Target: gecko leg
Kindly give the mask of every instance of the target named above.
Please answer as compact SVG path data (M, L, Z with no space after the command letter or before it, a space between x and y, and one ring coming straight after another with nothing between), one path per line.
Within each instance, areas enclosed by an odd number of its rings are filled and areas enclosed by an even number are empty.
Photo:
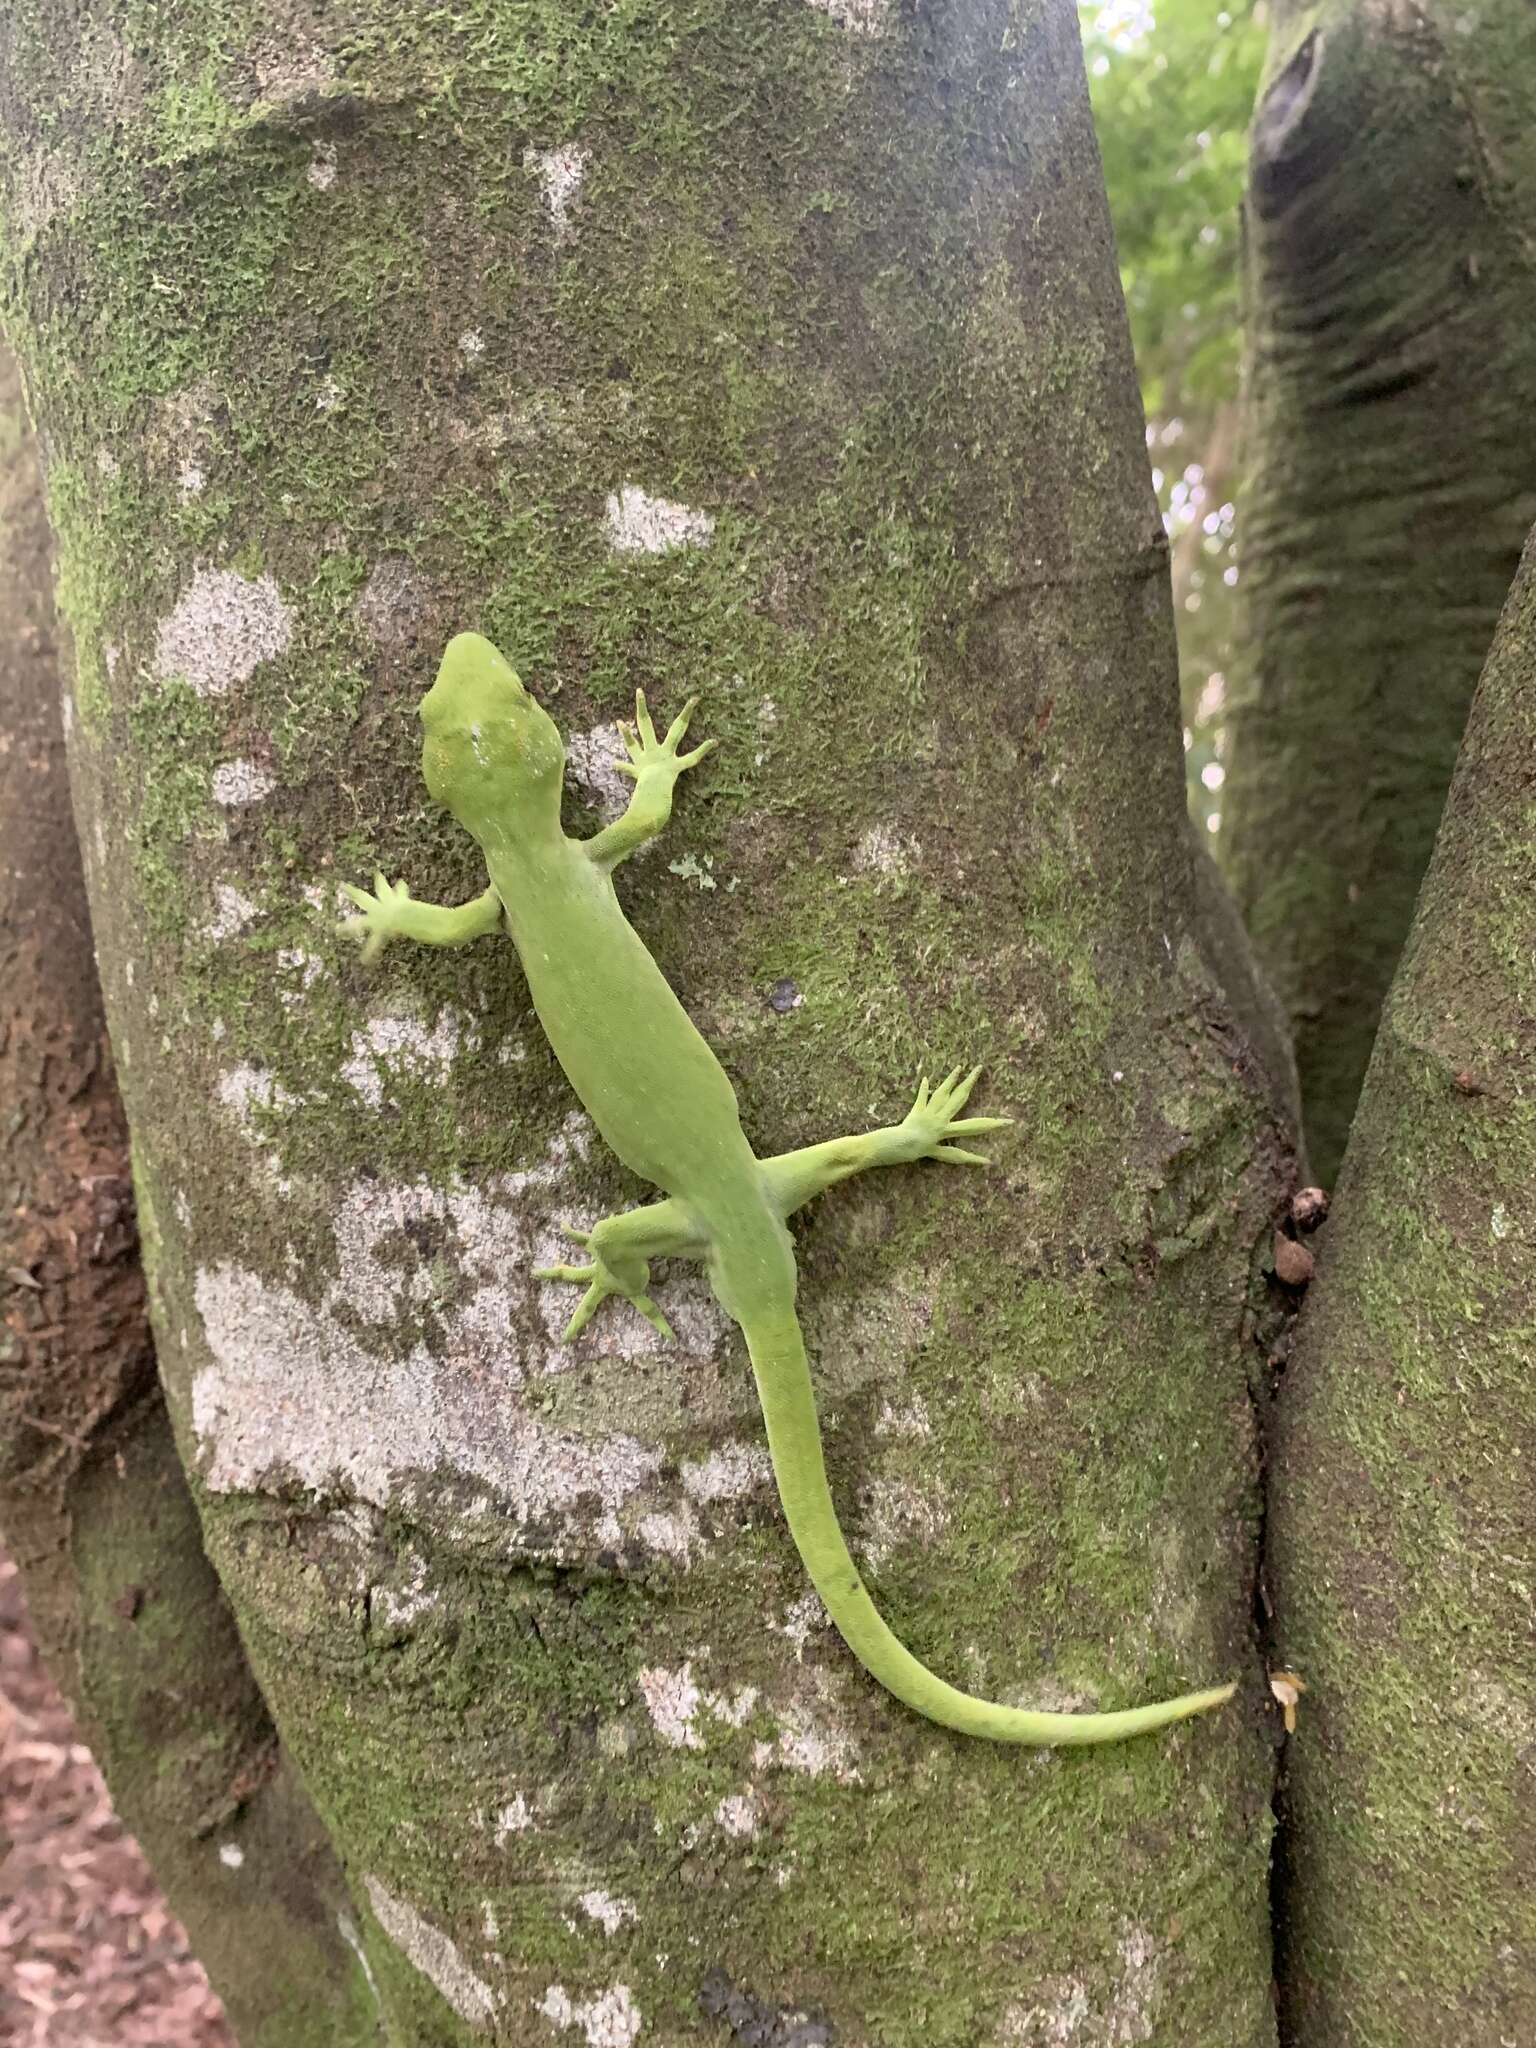
M602 1219L589 1233L567 1228L566 1234L593 1254L591 1263L584 1265L558 1264L537 1269L535 1277L583 1285L587 1288L563 1334L565 1342L577 1335L605 1299L615 1295L628 1299L665 1339L675 1335L649 1293L649 1261L653 1258L703 1254L708 1249L704 1234L677 1202L669 1200Z
M901 1124L793 1151L760 1163L774 1205L784 1217L841 1180L873 1167L902 1164L929 1158L957 1164L987 1165L988 1159L948 1141L1004 1128L1013 1121L1007 1117L960 1117L982 1069L978 1066L965 1075L957 1066L935 1090L924 1077L911 1109Z
M636 691L635 734L619 731L629 758L613 762L618 771L634 779L635 791L623 816L583 844L588 857L607 872L662 831L670 818L675 781L680 775L703 759L717 743L712 738L684 755L678 751L698 698L689 699L662 738L658 739L642 691Z
M362 914L339 922L336 930L361 941L363 963L370 963L391 939L402 937L430 945L457 946L497 931L502 919L502 904L494 887L464 905L451 907L415 901L406 883L391 884L382 873L376 874L373 893L343 882L342 891Z

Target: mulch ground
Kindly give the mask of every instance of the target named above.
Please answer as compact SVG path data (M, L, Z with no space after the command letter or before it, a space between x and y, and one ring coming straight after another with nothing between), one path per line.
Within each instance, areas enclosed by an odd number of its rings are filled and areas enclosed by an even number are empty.
M0 2048L237 2048L220 2006L134 1840L116 1819L105 1787L33 1645L15 1567L0 1553L0 2027Z

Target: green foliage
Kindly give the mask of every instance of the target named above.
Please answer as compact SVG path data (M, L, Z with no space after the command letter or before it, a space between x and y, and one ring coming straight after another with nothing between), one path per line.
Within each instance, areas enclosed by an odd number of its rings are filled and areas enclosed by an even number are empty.
M1171 541L1191 812L1209 832L1218 831L1226 749L1226 676L1232 658L1236 583L1234 414L1240 345L1240 206L1246 172L1247 132L1265 49L1263 0L1236 0L1217 11L1198 0L1111 0L1080 5L1085 57L1145 409L1155 488Z
M1239 202L1246 167L1248 123L1255 100L1265 43L1260 0L1233 0L1217 12L1204 0L1157 0L1156 11L1136 0L1112 0L1110 5L1081 5L1085 56L1146 410L1150 419L1192 414L1206 418L1236 391L1238 358Z

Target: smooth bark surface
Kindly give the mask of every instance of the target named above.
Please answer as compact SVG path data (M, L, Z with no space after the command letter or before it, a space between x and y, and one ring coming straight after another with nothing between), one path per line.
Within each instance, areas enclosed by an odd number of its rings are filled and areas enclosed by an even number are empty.
M247 2048L377 2040L374 2008L336 1922L346 1900L325 1838L281 1750L202 1542L154 1368L129 1177L127 1133L113 1078L70 802L59 708L59 667L40 479L13 361L0 352L0 981L0 1103L4 1103L4 1203L0 1207L0 1529L22 1572L35 1631L56 1680L68 1693L124 1823L138 1836Z
M1247 213L1246 463L1241 564L1249 651L1232 700L1233 755L1223 794L1222 859L1263 960L1293 1020L1313 1172L1329 1183L1336 1172L1385 991L1404 940L1474 685L1536 505L1536 13L1527 0L1333 0L1277 8L1269 77L1255 116Z
M1536 958L1531 943L1536 871L1536 552L1529 546L1478 693L1404 962L1393 985L1351 1141L1323 1261L1283 1391L1269 1506L1279 1651L1311 1687L1287 1759L1282 1837L1287 1854L1280 1929L1289 2039L1312 2048L1411 2048L1430 2041L1489 2048L1536 2039L1536 1648L1532 1630L1536 1425L1530 1360L1536 1308Z
M1185 823L1167 575L1070 5L705 0L344 7L271 27L221 3L142 13L96 3L80 21L28 3L0 31L10 304L52 450L50 489L74 640L89 878L152 1255L157 1323L181 1452L265 1695L347 1865L392 2042L844 2041L945 2048L1100 2039L1253 2048L1272 2040L1266 1878L1270 1746L1250 1632L1256 1525L1252 1328L1269 1312L1257 1257L1291 1172L1282 1120L1237 1019L1262 1012L1232 930L1208 939ZM841 1188L799 1223L805 1319L840 1509L884 1613L916 1653L967 1685L1025 1705L1119 1705L1241 1673L1243 1701L1166 1739L1096 1753L1022 1754L944 1734L882 1696L824 1627L775 1507L743 1348L686 1270L660 1280L676 1346L617 1308L564 1350L565 1291L530 1279L572 1221L639 1199L575 1111L502 942L443 957L394 948L371 979L332 934L337 882L382 868L438 901L479 891L472 849L423 798L413 710L445 638L466 626L498 638L571 739L571 824L610 803L611 725L639 685L723 744L687 782L666 845L622 875L624 902L733 1076L758 1149L782 1149L898 1115L923 1069L984 1058L987 1107L1018 1114L990 1175L915 1170Z

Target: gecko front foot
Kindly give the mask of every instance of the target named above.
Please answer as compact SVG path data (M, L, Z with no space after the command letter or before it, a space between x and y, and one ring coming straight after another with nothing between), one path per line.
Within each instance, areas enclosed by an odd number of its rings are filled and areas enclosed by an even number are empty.
M643 690L637 690L635 704L635 728L632 734L621 725L618 730L629 758L613 763L618 771L634 779L637 783L662 781L669 790L679 775L699 762L718 744L715 739L708 740L686 754L678 751L698 699L690 698L668 728L664 738L658 739L648 709Z
M602 1227L589 1234L567 1227L565 1234L595 1253L594 1263L582 1266L558 1264L536 1269L534 1278L584 1285L586 1290L563 1333L562 1341L570 1341L582 1330L604 1300L615 1295L630 1301L663 1338L672 1340L675 1334L648 1292L649 1268L646 1260L624 1256L610 1263L596 1242Z
M932 1092L927 1077L922 1079L916 1099L899 1129L911 1145L905 1156L912 1160L931 1158L951 1163L989 1165L989 1158L946 1141L958 1137L976 1135L1008 1127L1014 1120L1006 1117L959 1117L982 1070L979 1064L964 1075L958 1066Z
M377 872L373 893L348 883L340 884L342 892L362 914L339 922L336 928L339 933L361 941L361 959L366 964L372 963L389 940L403 934L405 906L411 903L411 893L407 883L391 884L382 872Z

